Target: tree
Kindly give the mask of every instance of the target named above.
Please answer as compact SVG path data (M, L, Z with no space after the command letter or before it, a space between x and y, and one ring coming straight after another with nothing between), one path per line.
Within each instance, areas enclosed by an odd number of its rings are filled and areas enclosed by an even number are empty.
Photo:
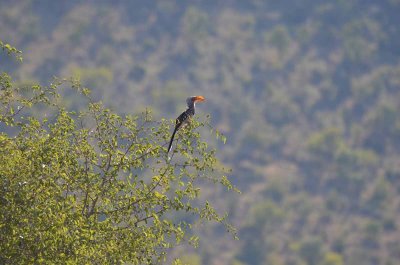
M7 73L0 75L0 162L0 264L52 263L71 264L120 264L126 262L134 264L150 264L162 262L168 250L183 241L196 245L198 237L189 235L191 224L175 217L178 212L196 216L198 220L216 221L224 224L229 231L235 231L226 221L226 216L219 215L208 201L199 201L201 180L206 179L225 185L229 190L233 188L222 172L216 169L215 150L209 149L196 129L209 123L195 120L180 139L172 160L168 160L165 148L169 135L171 120L154 121L149 110L139 115L123 117L106 108L99 102L93 102L88 89L84 88L75 80L56 80L48 86L34 85L27 91L16 87ZM67 110L63 105L63 99L60 93L61 88L75 90L77 96L86 100L86 106L79 110Z

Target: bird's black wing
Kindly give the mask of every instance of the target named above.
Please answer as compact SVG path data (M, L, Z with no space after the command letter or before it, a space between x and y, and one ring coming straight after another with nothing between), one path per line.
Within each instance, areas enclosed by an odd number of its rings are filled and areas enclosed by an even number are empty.
M169 144L167 153L169 153L170 149L171 149L175 134L180 129L182 125L189 121L189 120L193 115L194 114L192 110L190 109L188 109L182 113L176 120L176 124L172 135Z

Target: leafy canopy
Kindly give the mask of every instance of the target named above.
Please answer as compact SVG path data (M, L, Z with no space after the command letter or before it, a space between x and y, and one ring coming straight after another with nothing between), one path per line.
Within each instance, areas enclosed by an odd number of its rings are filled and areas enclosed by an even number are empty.
M195 119L176 145L174 156L170 161L166 154L166 144L170 135L171 121L166 120L154 121L149 110L137 115L120 116L91 99L89 90L83 87L75 80L56 80L48 86L35 85L27 89L17 88L8 74L2 72L0 81L0 191L0 264L52 263L73 264L80 263L111 264L129 262L133 264L153 264L165 260L166 251L185 240L196 246L198 237L188 235L192 225L188 216L200 220L216 221L224 224L228 230L234 233L234 229L226 222L226 216L219 215L208 201L200 202L200 184L204 178L232 189L232 185L218 168L215 153L201 138L197 128L210 126L208 121L200 122ZM86 106L78 111L67 110L63 103L61 89L74 90L78 96L86 101ZM7 50L15 50L1 43Z

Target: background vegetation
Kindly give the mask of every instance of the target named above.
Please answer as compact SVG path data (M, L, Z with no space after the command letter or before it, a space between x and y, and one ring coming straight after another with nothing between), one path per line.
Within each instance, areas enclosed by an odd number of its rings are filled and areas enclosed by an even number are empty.
M231 179L244 193L238 197L204 184L202 193L219 208L228 207L230 219L238 228L239 241L231 240L231 236L223 234L220 226L199 226L194 229L203 236L198 248L193 250L184 246L175 250L171 256L185 255L185 261L192 264L332 264L396 264L400 257L400 158L400 26L400 2L396 0L370 1L262 1L258 0L200 1L4 1L0 2L0 38L24 51L24 60L21 64L2 56L0 68L12 73L19 86L48 82L54 76L79 77L83 85L93 89L93 96L122 115L139 113L147 107L154 109L155 119L172 119L184 109L184 100L188 95L202 94L208 101L199 108L199 116L212 115L211 123L227 136L227 143L222 147L211 138L206 141L221 150L219 157L225 166L232 168ZM66 104L71 108L80 108L81 104L74 93L65 92Z

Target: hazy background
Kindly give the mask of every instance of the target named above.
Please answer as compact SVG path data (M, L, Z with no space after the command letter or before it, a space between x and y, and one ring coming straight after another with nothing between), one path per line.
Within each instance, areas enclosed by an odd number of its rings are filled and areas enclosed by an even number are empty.
M198 116L212 115L212 124L227 136L227 144L218 146L219 157L226 166L233 169L229 179L244 192L239 195L211 186L204 187L202 194L215 202L220 210L229 212L231 222L238 228L240 240L235 242L221 227L211 225L195 228L202 237L199 248L194 250L183 245L171 255L184 255L184 260L192 264L261 264L284 265L399 264L400 252L400 0L339 0L333 1L289 0L121 1L58 1L0 0L0 39L23 51L24 63L17 63L1 54L0 70L9 71L20 85L35 83L49 84L52 77L79 77L84 85L92 89L95 96L117 112L135 114L147 107L152 108L157 118L174 119L185 107L185 97L192 95L204 95L208 101L198 106ZM72 106L80 104L71 95L66 102Z

